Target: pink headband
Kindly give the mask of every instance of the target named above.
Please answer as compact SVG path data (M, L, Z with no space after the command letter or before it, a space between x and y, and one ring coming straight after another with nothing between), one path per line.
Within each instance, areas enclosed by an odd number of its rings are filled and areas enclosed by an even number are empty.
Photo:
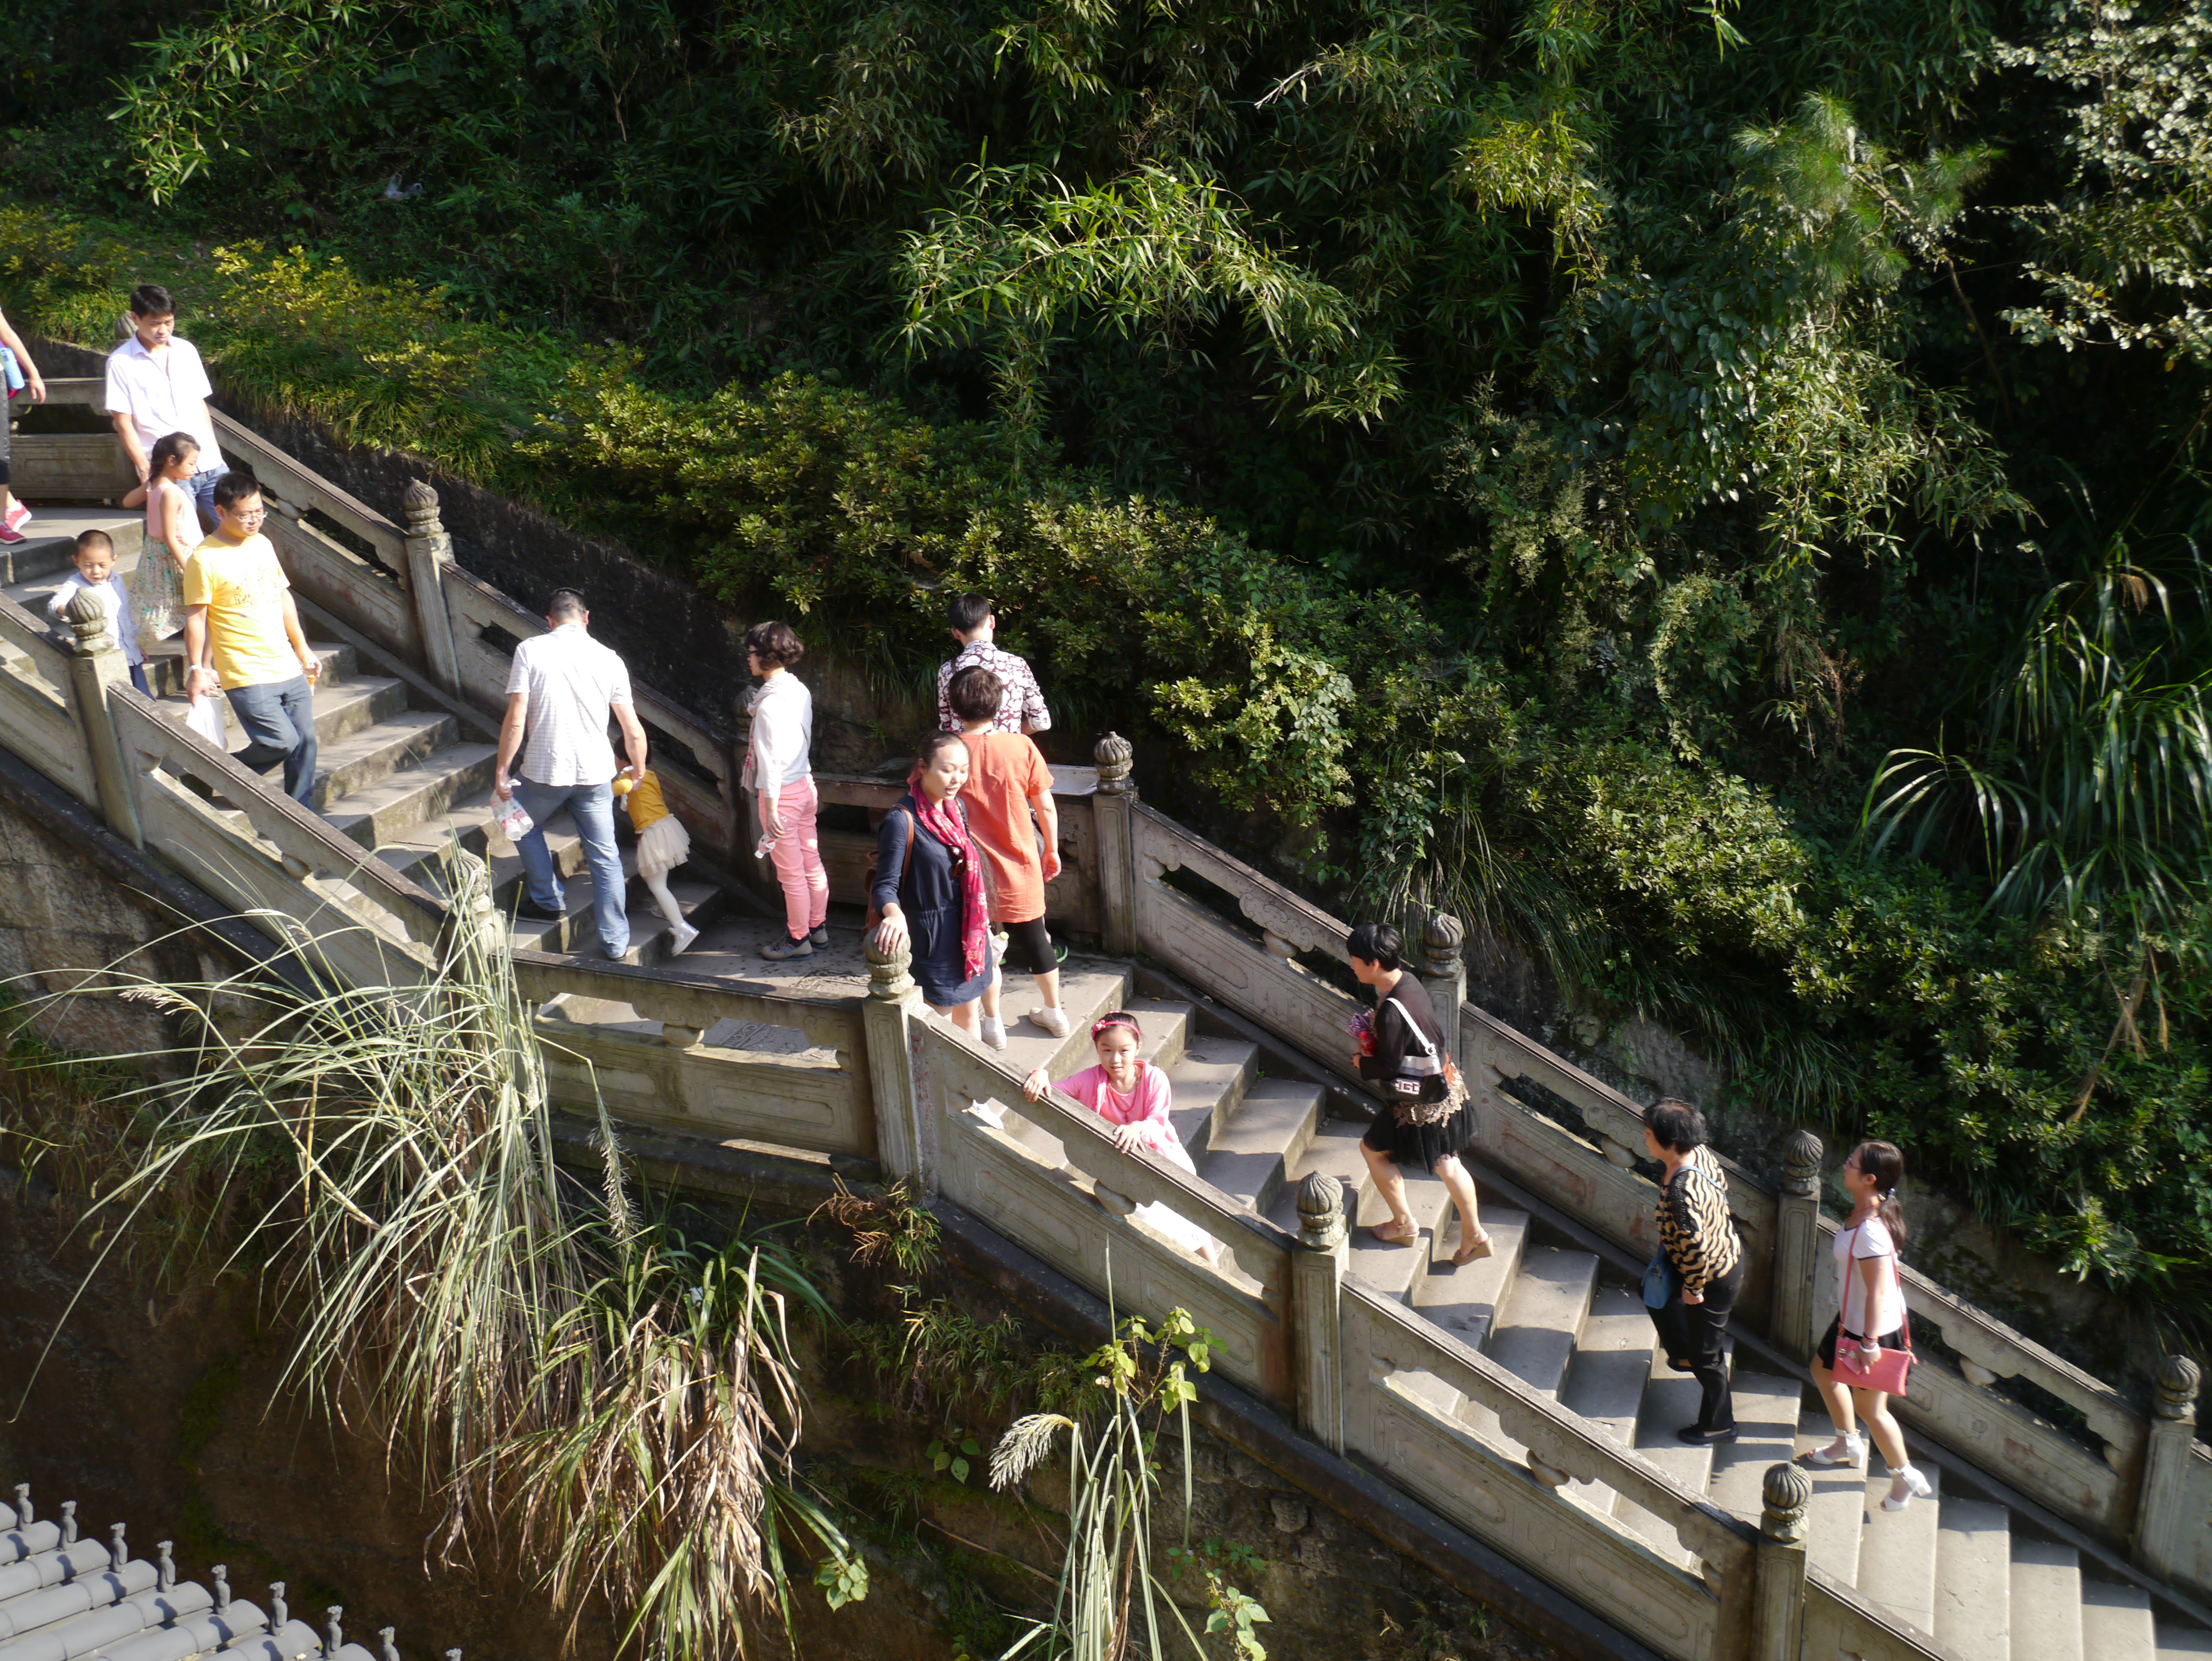
M1090 1035L1095 1043L1103 1032L1115 1026L1126 1027L1136 1034L1141 1040L1142 1033L1135 1018L1126 1012L1114 1010L1093 1023L1090 1030Z

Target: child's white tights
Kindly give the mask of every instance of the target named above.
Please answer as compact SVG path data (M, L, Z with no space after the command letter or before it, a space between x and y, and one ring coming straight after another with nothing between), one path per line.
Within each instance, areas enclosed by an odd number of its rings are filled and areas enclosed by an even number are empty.
M659 875L645 877L644 880L657 908L672 926L675 942L674 950L680 952L697 936L697 931L686 922L678 903L667 885L665 873Z

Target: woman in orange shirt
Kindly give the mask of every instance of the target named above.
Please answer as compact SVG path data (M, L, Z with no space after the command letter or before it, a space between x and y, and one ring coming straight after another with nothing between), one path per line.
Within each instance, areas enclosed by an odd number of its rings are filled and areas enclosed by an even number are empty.
M970 756L969 780L963 794L974 837L984 854L992 921L1008 935L1004 956L1034 976L1042 1003L1028 1016L1032 1024L1056 1037L1066 1037L1071 1027L1060 1005L1057 964L1045 922L1045 884L1060 873L1052 775L1033 741L1027 735L993 731L1003 689L998 676L981 666L969 666L954 674L946 691ZM1000 1007L1000 978L995 965L990 984L982 995L981 1036L987 1045L1004 1049L1006 1040Z

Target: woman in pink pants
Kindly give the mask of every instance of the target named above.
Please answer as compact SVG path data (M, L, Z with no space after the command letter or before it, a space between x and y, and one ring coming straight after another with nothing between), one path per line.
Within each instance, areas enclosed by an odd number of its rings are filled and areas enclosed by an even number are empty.
M789 670L803 657L804 648L788 625L780 621L757 624L745 636L748 667L763 681L752 703L750 744L740 783L758 792L758 815L784 894L787 910L787 939L762 946L761 955L773 960L809 957L816 946L830 944L825 922L829 897L828 879L820 853L817 820L818 800L809 762L812 719L811 692Z

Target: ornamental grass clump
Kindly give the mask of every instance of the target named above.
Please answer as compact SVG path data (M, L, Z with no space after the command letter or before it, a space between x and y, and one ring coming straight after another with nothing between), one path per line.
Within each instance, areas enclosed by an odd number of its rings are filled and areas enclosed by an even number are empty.
M107 1219L87 1282L183 1189L247 1196L177 1248L204 1273L250 1275L293 1342L281 1386L384 1443L389 1460L411 1459L441 1517L435 1545L445 1561L517 1560L572 1619L604 1597L643 1653L683 1661L744 1652L748 1625L772 1609L789 1623L785 1532L798 1523L823 1546L823 1583L841 1603L865 1594L865 1575L793 1463L801 1415L786 1310L827 1310L787 1256L741 1239L710 1251L633 1220L611 1125L599 1110L604 1185L580 1182L556 1165L545 1052L500 930L458 928L418 983L348 987L329 969L323 944L291 917L259 915L292 948L291 968L166 984L119 965L79 979L69 992L26 1002L30 1019L70 997L102 996L154 1006L174 1019L174 1045L105 1061L157 1081L118 1086L106 1112L127 1128L94 1211ZM489 877L481 861L449 848L443 883L459 918L489 915Z

